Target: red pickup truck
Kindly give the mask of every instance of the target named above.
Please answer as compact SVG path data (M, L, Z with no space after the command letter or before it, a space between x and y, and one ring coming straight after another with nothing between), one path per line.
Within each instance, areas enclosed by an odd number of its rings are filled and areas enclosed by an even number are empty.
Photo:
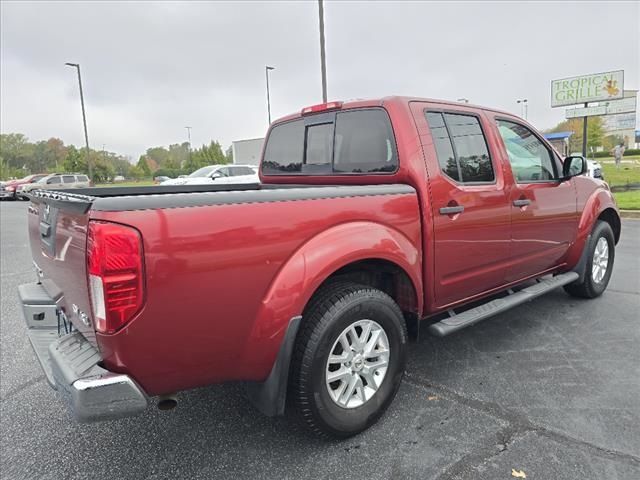
M159 408L175 407L177 391L228 381L246 381L249 399L264 413L277 416L291 406L309 428L320 435L344 437L360 432L377 420L393 399L404 373L407 339L422 330L441 337L563 285L570 295L592 298L602 294L608 284L621 228L620 216L606 182L584 176L586 166L581 156L562 159L531 125L509 113L464 104L416 98L390 97L372 101L334 102L310 107L272 123L266 139L260 170L261 184L208 186L156 186L32 192L28 211L30 242L39 281L19 287L30 340L51 385L66 397L75 416L82 421L116 418L142 412L156 396Z

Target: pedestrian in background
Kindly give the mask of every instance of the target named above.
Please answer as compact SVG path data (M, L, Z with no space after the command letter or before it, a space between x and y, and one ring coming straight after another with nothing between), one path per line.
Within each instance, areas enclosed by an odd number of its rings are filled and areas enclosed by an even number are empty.
M615 146L613 150L612 150L615 162L616 168L620 168L621 161L624 154L625 148L624 144L622 141L620 144Z

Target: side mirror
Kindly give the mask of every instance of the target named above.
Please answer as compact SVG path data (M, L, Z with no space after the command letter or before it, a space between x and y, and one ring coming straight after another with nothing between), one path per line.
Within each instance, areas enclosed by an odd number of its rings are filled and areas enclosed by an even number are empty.
M210 178L214 179L219 178L223 176L220 172L215 172L210 175Z
M564 159L563 166L563 180L582 175L587 172L587 161L584 157L580 156L569 156Z

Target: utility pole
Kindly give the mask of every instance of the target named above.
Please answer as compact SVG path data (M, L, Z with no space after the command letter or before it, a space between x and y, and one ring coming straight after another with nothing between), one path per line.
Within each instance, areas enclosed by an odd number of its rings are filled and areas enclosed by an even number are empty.
M187 129L188 135L188 154L189 164L191 164L191 126L186 126L183 128ZM181 164L181 168L183 167Z
M83 94L83 91L81 78L80 65L76 63L70 63L68 62L64 64L71 67L76 68L79 86L80 97L83 120L85 140L86 152L86 158L88 170L89 179L93 182L93 171L90 156L88 136L86 117Z
M268 111L268 120L269 126L271 123L270 100L269 76L269 71L275 69L275 67L269 66L265 66L266 84L267 103Z
M318 0L319 10L319 19L320 41L321 70L322 80L322 89L323 103L327 103L327 91L326 68L325 41L324 24L324 15L323 0Z

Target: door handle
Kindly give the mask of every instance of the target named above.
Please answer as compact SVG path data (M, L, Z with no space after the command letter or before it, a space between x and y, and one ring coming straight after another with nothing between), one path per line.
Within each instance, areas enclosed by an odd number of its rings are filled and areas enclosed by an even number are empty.
M443 207L439 209L440 214L445 215L449 215L461 213L464 211L464 206L458 205L456 206L451 206Z
M531 200L527 199L519 199L513 201L513 205L517 207L523 207L531 204Z

